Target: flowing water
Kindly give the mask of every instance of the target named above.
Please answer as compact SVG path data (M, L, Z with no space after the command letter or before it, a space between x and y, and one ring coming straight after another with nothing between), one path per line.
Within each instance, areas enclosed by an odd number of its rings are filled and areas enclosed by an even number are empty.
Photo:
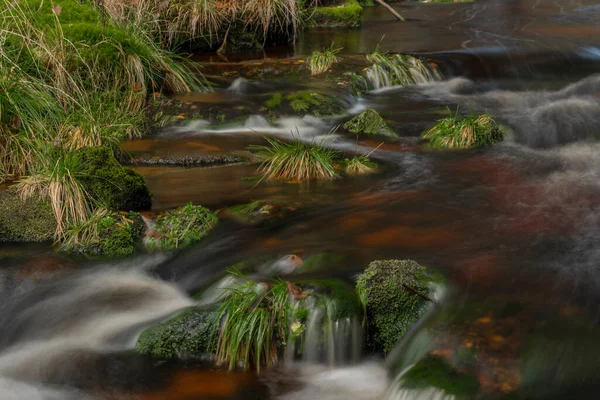
M267 55L292 56L281 76L253 81L227 79L213 94L192 94L183 99L196 106L217 105L222 110L236 110L237 118L215 126L201 120L160 132L154 137L122 144L125 150L136 156L204 156L243 151L249 145L262 143L262 135L319 140L341 151L368 153L381 142L325 134L346 117L368 107L376 108L390 122L402 139L384 143L371 156L384 166L377 174L306 185L260 182L248 178L257 175L255 162L204 168L137 166L154 194L153 209L159 211L192 202L216 209L261 198L284 206L284 217L271 224L251 227L225 219L205 241L179 254L139 255L118 263L85 263L57 258L46 246L0 246L0 399L315 399L388 400L397 399L458 399L433 388L402 387L407 369L428 354L454 357L480 379L480 398L500 398L518 388L523 399L595 399L599 389L600 211L600 74L600 7L594 1L495 0L453 4L407 3L397 7L410 21L400 25L381 9L367 9L361 30L318 30L305 35L295 49L279 49ZM360 321L330 319L326 310L313 311L308 328L305 359L260 374L218 371L204 365L153 364L131 351L137 335L144 328L196 302L191 296L215 284L228 266L253 257L280 259L291 253L304 257L324 251L342 256L313 274L317 277L335 277L350 281L373 259L410 258L442 270L450 283L443 297L385 360L360 355ZM267 95L320 85L318 78L295 79L289 66L314 49L333 40L344 47L348 63L380 45L383 50L417 52L438 64L446 79L409 87L388 87L348 99L346 115L326 119L283 117L270 122L256 113ZM492 148L455 152L432 152L419 146L418 134L456 106L489 112L510 129L509 138ZM272 59L229 64L220 61L207 67L207 73L218 74L221 69L263 68L272 72L279 61ZM330 324L326 338L319 335L321 324ZM475 347L476 359L463 356ZM202 298L210 303L210 290Z

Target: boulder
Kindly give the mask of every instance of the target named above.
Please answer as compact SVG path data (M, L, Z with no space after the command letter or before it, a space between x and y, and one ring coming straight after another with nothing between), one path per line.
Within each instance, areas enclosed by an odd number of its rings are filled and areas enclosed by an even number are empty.
M371 136L384 136L397 138L397 136L388 126L384 119L380 116L378 112L372 109L368 109L354 117L344 124L344 128L350 132L358 135Z

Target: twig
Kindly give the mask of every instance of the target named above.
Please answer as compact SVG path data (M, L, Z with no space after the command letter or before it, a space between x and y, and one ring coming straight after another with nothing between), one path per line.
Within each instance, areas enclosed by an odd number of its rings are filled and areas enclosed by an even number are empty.
M411 292L418 295L424 299L434 304L438 305L439 303L437 301L413 288L405 284L402 284L403 287Z
M376 2L384 7L391 13L399 20L403 22L404 22L407 20L402 16L392 7L388 4L386 3L382 0L375 0Z

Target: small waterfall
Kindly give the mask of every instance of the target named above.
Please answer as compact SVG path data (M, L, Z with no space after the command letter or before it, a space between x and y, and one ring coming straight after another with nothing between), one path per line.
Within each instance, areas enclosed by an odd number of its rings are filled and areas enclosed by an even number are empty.
M325 364L330 367L356 363L360 360L362 344L362 329L358 316L336 318L336 299L326 298L324 300L318 299L310 299L308 307L308 315L306 326L300 335L297 331L297 326L291 326L286 354L286 361L290 362L298 358L303 362L310 365L319 364Z
M238 95L243 93L247 90L245 90L249 84L249 83L246 79L242 78L236 78L232 83L227 90L228 91L234 94Z
M414 57L398 54L392 58L378 53L374 53L368 56L369 61L373 62L373 66L368 69L366 73L366 77L369 85L372 89L377 90L400 85L420 84L438 81L442 78L438 71L423 61Z

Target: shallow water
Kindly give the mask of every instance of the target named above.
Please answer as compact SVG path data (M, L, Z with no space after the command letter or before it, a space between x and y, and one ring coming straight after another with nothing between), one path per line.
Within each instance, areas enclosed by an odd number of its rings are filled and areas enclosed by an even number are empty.
M399 25L379 9L367 10L363 30L318 31L304 35L296 49L297 59L333 39L351 55L367 53L380 43L384 50L425 52L439 64L449 79L431 84L391 88L347 101L348 115L372 106L388 119L402 139L384 143L371 156L384 166L374 175L301 185L256 181L256 161L208 168L135 167L145 176L154 195L153 208L160 211L193 202L217 209L261 198L284 206L284 217L266 226L243 226L227 219L207 240L179 254L140 255L119 263L83 263L54 257L45 246L1 246L0 255L4 267L0 272L0 398L15 399L353 399L442 399L435 391L396 392L388 387L399 372L433 349L440 354L456 353L470 340L483 350L474 370L486 391L484 398L494 398L521 386L530 398L590 398L598 389L597 337L600 289L600 145L598 137L600 79L592 73L600 71L599 7L591 1L495 1L460 4L403 4L398 7L411 21ZM221 372L199 365L155 365L129 352L140 329L193 303L189 297L213 282L228 266L252 257L297 254L303 258L324 250L344 257L317 274L351 279L373 259L410 258L440 269L452 283L441 305L404 340L386 360L375 359L335 368L319 365L288 365L261 375ZM382 142L325 133L344 119L284 118L273 122L254 116L265 95L315 86L314 80L291 82L283 77L227 87L234 79L226 79L215 94L194 94L182 99L198 106L215 103L239 116L216 127L197 121L162 131L154 137L122 145L134 157L228 154L262 142L262 135L323 140L343 153L368 153ZM417 136L450 108L459 106L488 111L511 130L510 138L493 148L458 152L428 151L419 145Z

